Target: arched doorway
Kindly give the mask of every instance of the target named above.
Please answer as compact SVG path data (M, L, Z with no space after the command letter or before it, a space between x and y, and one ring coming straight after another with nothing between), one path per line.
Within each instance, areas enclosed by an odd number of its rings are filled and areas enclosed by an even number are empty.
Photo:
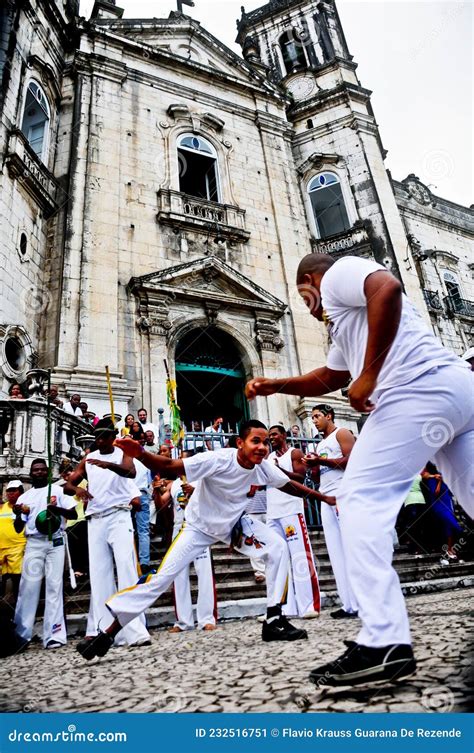
M177 389L177 400L181 410L182 421L189 427L192 421L199 421L208 426L217 415L224 417L224 429L249 417L248 404L244 396L245 374L240 353L234 339L227 333L214 326L193 328L178 341L175 357Z

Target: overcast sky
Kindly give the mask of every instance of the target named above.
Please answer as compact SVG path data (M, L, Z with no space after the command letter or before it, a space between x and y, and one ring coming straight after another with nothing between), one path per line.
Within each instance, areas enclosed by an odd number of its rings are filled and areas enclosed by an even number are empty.
M372 102L384 145L388 152L386 163L394 178L401 180L413 172L438 195L469 206L473 203L473 95L473 6L470 0L456 2L403 0L363 2L359 0L339 0L337 5L350 51L359 65L358 74L362 85L373 91ZM231 48L240 51L234 42L236 31L235 21L243 1L247 12L264 4L261 0L195 0L195 8L184 7L185 11ZM117 0L117 5L125 9L125 17L147 18L152 17L166 18L176 6L175 0ZM81 0L81 14L89 17L94 0Z

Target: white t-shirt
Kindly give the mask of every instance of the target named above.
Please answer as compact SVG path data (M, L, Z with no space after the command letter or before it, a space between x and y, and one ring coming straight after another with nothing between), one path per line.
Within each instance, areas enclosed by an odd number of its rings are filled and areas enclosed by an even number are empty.
M17 503L27 505L30 509L29 515L22 515L22 520L26 521L25 532L25 536L38 536L46 539L48 537L38 531L35 524L36 518L39 513L47 508L48 496L48 486L36 489L32 488L20 496ZM56 498L57 506L66 509L74 509L77 503L73 496L68 496L64 494L63 490L59 485L53 484L51 488L51 497ZM67 520L61 515L61 525L59 531L53 534L53 538L59 535L65 529Z
M120 476L112 471L90 464L87 460L94 459L102 460L110 463L121 464L123 457L123 452L115 447L111 454L101 454L98 450L90 453L86 460L86 471L88 480L88 490L93 497L88 503L85 516L108 511L112 508L127 508L131 501L132 497L138 496L136 490L135 480Z
M337 489L344 474L344 470L321 465L320 468L320 487L319 491L324 494L333 494ZM320 442L318 443L316 451L319 456L330 459L338 459L343 457L342 450L337 438L339 427L336 427L336 429Z
M211 425L205 429L205 441L210 443L213 450L218 450L224 448L225 438L223 435L222 429L220 426L217 430ZM216 438L210 435L216 435Z
M278 519L289 515L298 514L303 514L304 510L304 504L303 499L286 493L275 488L267 489L267 520L272 519ZM293 472L292 456L293 448L290 447L284 454L280 456L274 451L269 454L268 461L275 465L277 460L280 468L290 472ZM287 482L290 480L286 477Z
M73 407L70 402L66 402L63 407L64 412L65 412L70 415L74 415L78 417L83 417L83 413L80 407L73 408Z
M153 423L149 422L147 422L143 423L139 421L140 425L141 425L144 432L151 431L154 433L154 438L155 442L158 442L159 438L158 433L158 431L156 427Z
M134 463L136 471L136 476L133 480L134 485L141 491L146 491L148 490L152 480L152 476L151 471L147 468L138 460L134 458Z
M282 488L288 481L287 476L273 464L266 460L250 469L243 468L238 462L236 449L227 448L193 456L183 460L187 480L196 487L185 511L185 520L198 529L222 541L229 542L232 528L246 510L249 500L247 495L252 485Z
M323 308L329 320L328 331L332 342L327 359L328 369L348 371L355 380L362 372L368 338L367 301L364 292L365 279L372 273L386 269L382 265L358 257L348 256L339 260L324 274L321 284L321 298ZM462 368L469 368L468 364L442 346L405 295L403 295L401 320L396 336L379 374L375 396L383 390L408 383L434 368L447 365L456 365Z

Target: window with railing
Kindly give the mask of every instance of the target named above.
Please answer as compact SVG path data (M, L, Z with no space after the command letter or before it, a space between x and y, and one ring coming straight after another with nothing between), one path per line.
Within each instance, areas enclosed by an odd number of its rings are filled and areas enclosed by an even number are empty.
M217 154L213 146L205 139L194 134L183 134L178 141L179 184L180 192L210 201L221 202L217 158Z
M28 85L22 119L21 130L28 141L30 146L41 161L45 163L47 154L50 117L50 107L46 96L42 88L36 81L32 80Z
M322 172L311 179L308 186L308 190L319 237L326 238L350 229L350 224L346 208L339 177L334 172Z

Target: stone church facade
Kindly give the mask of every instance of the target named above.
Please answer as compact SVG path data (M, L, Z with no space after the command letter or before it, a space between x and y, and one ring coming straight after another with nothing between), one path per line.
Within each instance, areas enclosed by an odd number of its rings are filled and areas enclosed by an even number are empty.
M192 19L176 11L167 19L124 19L113 1L97 0L90 19L79 18L76 0L17 0L1 12L0 251L1 262L0 389L3 395L35 365L53 368L53 380L66 396L77 391L98 414L108 410L103 367L109 365L117 408L122 414L146 405L155 419L157 409L166 406L165 362L178 383L178 397L185 419L209 420L215 412L236 420L243 415L308 426L311 402L280 395L246 405L241 390L248 377L301 373L325 362L326 334L308 315L294 288L295 273L300 258L311 250L339 256L350 253L378 260L399 277L408 295L447 346L461 353L473 342L473 211L435 196L413 174L400 182L393 180L384 165L385 152L370 102L370 91L360 83L333 0L273 0L238 20L239 57ZM341 394L330 396L342 423L356 428L357 418Z

